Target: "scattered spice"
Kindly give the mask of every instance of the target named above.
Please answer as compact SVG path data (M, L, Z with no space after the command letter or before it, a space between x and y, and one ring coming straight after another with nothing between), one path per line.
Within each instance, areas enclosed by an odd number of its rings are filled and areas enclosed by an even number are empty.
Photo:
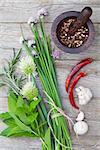
M68 76L66 80L65 86L67 93L68 91L68 89L71 81L74 75L82 68L88 64L94 61L93 60L92 58L87 58L82 60L73 67L72 70Z
M70 25L74 23L76 20L76 18L65 18L67 19L63 19L65 20L60 23L58 27L59 29L57 34L58 34L59 41L66 46L70 48L76 48L81 46L88 38L89 34L89 30L87 26L85 25L78 29L76 33L72 36L69 34L68 35Z
M87 73L81 72L73 79L73 80L70 86L69 93L69 99L71 104L75 109L79 109L80 108L76 105L73 94L73 90L77 83L80 79L81 78L87 75L85 74Z

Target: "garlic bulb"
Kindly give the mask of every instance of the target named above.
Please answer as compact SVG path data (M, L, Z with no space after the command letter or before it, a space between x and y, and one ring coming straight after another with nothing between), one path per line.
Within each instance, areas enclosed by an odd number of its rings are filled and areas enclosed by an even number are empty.
M91 90L82 86L79 86L79 87L75 89L78 96L80 106L81 105L85 105L90 101L92 97L92 93Z
M82 121L84 118L84 114L81 110L76 119L76 121Z
M74 126L74 130L77 135L85 135L83 134L87 133L88 129L88 126L86 122L84 121L79 121L75 123Z

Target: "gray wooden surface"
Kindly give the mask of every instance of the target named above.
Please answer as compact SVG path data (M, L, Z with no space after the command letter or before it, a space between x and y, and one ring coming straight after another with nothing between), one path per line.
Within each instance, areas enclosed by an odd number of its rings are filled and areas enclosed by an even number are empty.
M56 60L57 72L58 73L59 87L61 92L62 100L64 108L69 115L74 119L76 117L77 113L72 107L70 107L66 94L64 86L65 82L65 79L71 68L76 62L85 57L92 57L96 60L95 61L94 63L87 66L83 69L85 70L89 73L88 77L86 77L79 82L79 85L83 85L87 87L91 88L92 91L94 96L91 102L86 106L81 108L85 113L89 126L89 131L86 135L78 137L80 138L80 142L79 144L73 132L72 135L73 145L75 150L100 150L100 0L0 0L0 68L9 57L12 53L12 48L18 48L22 45L19 44L20 30L20 23L23 27L24 31L27 38L31 38L31 34L28 27L27 22L28 18L32 15L30 14L36 14L37 10L38 10L42 7L46 7L49 10L50 14L47 18L46 21L46 29L49 34L50 32L51 24L56 16L65 11L72 10L76 10L80 11L84 6L91 6L93 9L92 21L94 22L96 33L95 39L91 47L84 53L79 54L75 55L67 54L61 51L61 56L59 60ZM0 137L0 150L41 150L41 145L40 141L33 141L32 139L22 138L9 138ZM6 111L7 109L7 100L6 96L7 96L6 90L5 88L0 90L0 112ZM4 123L3 125L0 121L0 128L3 129L4 127ZM55 49L59 49L57 48L55 47Z

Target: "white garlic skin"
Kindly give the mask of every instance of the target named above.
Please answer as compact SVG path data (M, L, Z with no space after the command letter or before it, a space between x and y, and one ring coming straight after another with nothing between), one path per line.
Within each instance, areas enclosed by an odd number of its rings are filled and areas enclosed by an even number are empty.
M84 113L81 111L80 111L76 119L76 121L80 121L84 120Z
M84 86L79 86L79 87L75 89L78 96L80 106L81 105L86 105L92 98L92 93L90 89L88 88L82 87Z
M75 123L74 126L74 130L77 135L85 135L83 134L87 133L88 129L88 126L86 122L84 121L79 121Z

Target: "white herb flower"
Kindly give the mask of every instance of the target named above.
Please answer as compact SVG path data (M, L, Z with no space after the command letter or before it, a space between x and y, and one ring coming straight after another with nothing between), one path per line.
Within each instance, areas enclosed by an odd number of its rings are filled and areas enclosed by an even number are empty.
M35 41L33 40L28 40L28 46L29 48L35 46Z
M32 56L36 56L37 54L35 50L32 50Z
M23 87L21 91L21 94L26 98L28 99L26 100L32 100L32 99L37 97L38 95L38 89L34 86L32 82L27 82Z
M19 41L21 45L24 41L25 41L23 37L24 36L21 36Z
M34 73L36 70L36 66L33 60L30 56L25 56L27 57L23 57L19 65L20 70L25 74L28 75Z
M37 18L31 17L29 18L27 23L30 25L33 24L33 25L37 23L38 22Z
M43 16L47 16L48 15L48 11L44 8L43 8L39 10L38 13L38 17Z

